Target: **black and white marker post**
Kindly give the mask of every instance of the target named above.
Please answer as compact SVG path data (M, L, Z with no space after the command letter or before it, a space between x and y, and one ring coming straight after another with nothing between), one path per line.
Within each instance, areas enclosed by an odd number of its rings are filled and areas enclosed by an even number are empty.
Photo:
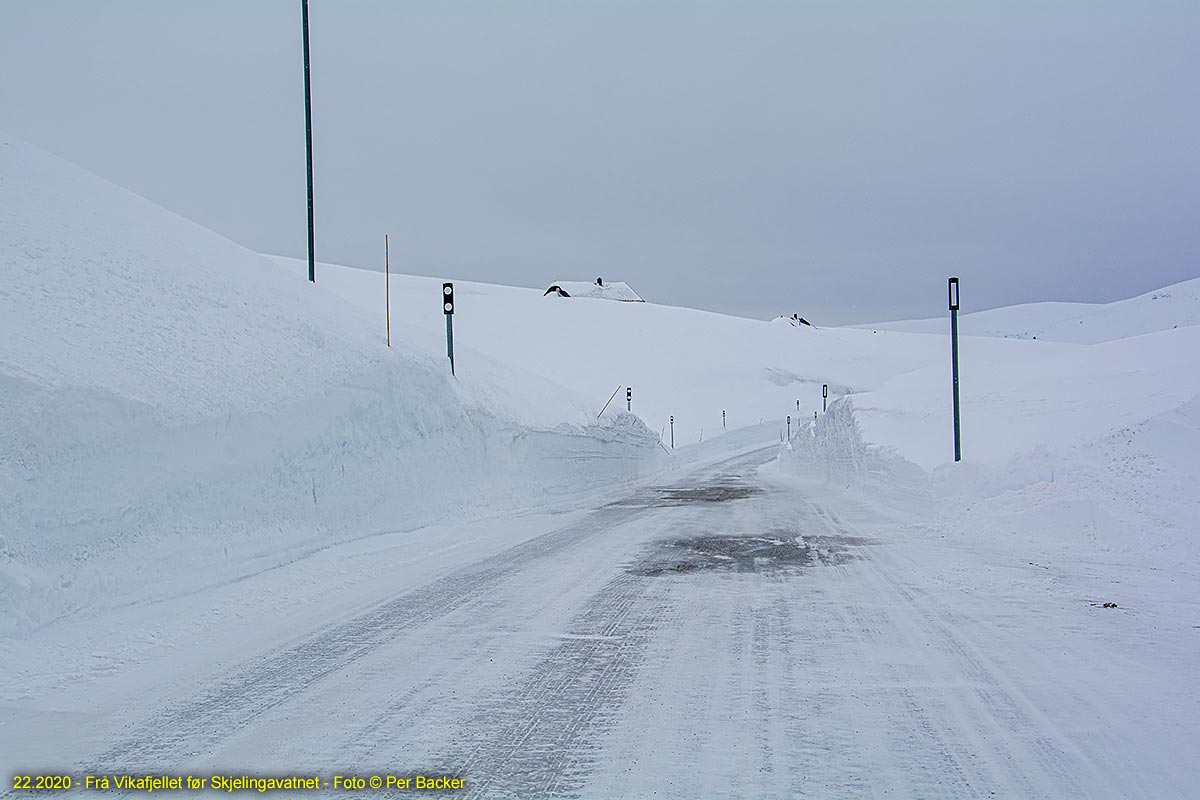
M955 463L961 461L960 408L959 381L958 328L959 293L959 279L951 276L948 280L949 307L951 318L952 369L953 406L954 456Z
M446 328L447 350L451 368L452 375L455 375L453 341L453 326L452 321L454 310L454 304L453 285L450 281L443 284L443 307L446 323Z
M790 433L791 427L791 416L790 414L786 416L787 430L787 437L789 441L791 437Z
M827 410L828 384L823 384L822 391L822 414Z
M631 387L627 387L627 412L631 412L632 391Z
M722 412L722 425L723 429L726 428L726 412L724 409Z
M671 448L674 449L675 447L674 432L674 418L672 414L670 417L670 434Z

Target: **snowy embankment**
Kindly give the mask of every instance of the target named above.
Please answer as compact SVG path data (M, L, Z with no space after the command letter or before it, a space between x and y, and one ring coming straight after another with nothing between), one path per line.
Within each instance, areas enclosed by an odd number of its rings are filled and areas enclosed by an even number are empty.
M346 539L528 506L631 481L655 466L663 451L639 419L623 414L596 420L580 400L547 381L472 359L473 373L452 381L443 356L398 320L392 324L392 349L356 308L265 258L35 148L0 136L0 321L0 631L9 632L131 603L177 595L266 570Z
M1105 341L1090 346L1010 341L1009 358L995 359L997 339L963 337L961 348L963 462L952 463L952 414L946 365L931 365L884 382L878 389L835 403L821 419L808 421L780 454L783 470L881 496L901 486L910 498L914 487L925 489L939 511L944 527L955 535L1007 540L1031 553L1057 549L1075 559L1098 550L1130 556L1139 562L1168 568L1194 560L1200 544L1200 388L1200 327L1190 326ZM1146 327L1127 318L1131 331Z

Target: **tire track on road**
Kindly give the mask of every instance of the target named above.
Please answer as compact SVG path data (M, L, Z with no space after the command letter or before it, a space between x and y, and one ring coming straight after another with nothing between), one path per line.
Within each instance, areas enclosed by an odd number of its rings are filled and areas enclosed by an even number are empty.
M642 507L607 507L589 514L576 524L530 540L387 601L347 621L330 625L292 644L246 664L190 700L164 710L136 728L132 734L92 760L97 767L178 768L192 759L203 756L253 722L256 718L306 692L325 676L347 667L407 630L420 628L461 607L517 571L544 560L588 538L646 512Z
M894 630L913 641L925 639L951 661L961 679L959 686L947 689L945 711L956 719L965 737L977 740L982 752L965 752L974 766L973 791L983 792L983 783L991 783L993 789L1015 790L1024 796L1033 796L1052 786L1052 792L1084 797L1086 793L1075 776L1081 768L1096 773L1096 767L1039 711L1002 670L984 660L975 646L946 620L956 615L953 609L935 608L933 600L901 578L900 567L883 551L865 563L880 579L861 583L870 587L879 607L884 608ZM846 533L854 532L852 526L833 510L821 506L817 511L832 529ZM910 690L902 692L915 718L931 719ZM1009 758L983 758L988 750L1008 741ZM1013 749L1013 742L1023 742L1027 752ZM942 737L953 735L953 730L941 725Z
M327 676L344 669L403 633L426 626L480 598L487 591L521 571L530 570L583 541L655 511L660 505L664 489L647 488L631 493L626 502L613 503L593 511L574 524L521 543L377 605L348 620L323 627L294 643L247 662L186 701L162 710L134 726L130 734L80 767L100 771L116 768L149 769L178 769L213 752L223 742L233 738L264 714L298 698ZM760 448L696 470L685 485L736 480L736 472L766 459L773 448Z
M669 625L677 610L672 578L658 576L672 567L679 554L673 537L658 542L637 560L637 568L625 568L593 595L570 626L567 640L549 650L530 671L522 684L488 704L462 728L459 746L438 761L449 773L467 778L467 797L576 797L585 787L602 748L600 739L610 730L657 631ZM671 492L665 507L704 508L703 526L713 526L716 508L737 505L744 471L765 461L774 447L729 459L712 471L708 482L694 482L688 492Z
M599 747L597 740L610 723L657 629L669 621L672 609L663 581L624 572L608 582L574 621L567 638L543 656L522 685L494 700L463 727L460 747L439 760L449 774L462 775L469 781L465 797L500 796L572 797L584 786Z

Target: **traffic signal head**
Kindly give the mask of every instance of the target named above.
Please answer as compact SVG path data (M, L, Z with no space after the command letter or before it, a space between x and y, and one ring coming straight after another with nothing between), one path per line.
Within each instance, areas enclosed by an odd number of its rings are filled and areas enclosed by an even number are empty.
M452 315L454 312L454 300L453 285L450 281L443 284L443 310L446 315Z
M959 309L959 279L956 277L950 277L948 280L949 306L949 310L956 311Z

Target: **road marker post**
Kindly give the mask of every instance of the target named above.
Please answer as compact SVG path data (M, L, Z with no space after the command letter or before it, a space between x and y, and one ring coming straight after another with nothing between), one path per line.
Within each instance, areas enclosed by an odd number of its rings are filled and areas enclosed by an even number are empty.
M450 362L452 377L455 373L453 339L453 325L452 321L454 312L454 302L453 285L450 281L443 283L443 296L442 300L446 323L447 348L448 356Z
M961 462L960 394L959 378L958 318L959 305L959 279L951 276L948 280L948 303L951 316L952 387L953 393L953 422L954 444L954 462Z

